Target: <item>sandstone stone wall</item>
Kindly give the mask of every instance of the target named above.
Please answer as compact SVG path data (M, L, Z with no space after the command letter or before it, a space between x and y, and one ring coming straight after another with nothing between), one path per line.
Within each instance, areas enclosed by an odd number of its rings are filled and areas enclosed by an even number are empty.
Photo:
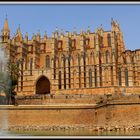
M43 126L50 126L48 127L55 126L70 126L68 127L75 126L75 127L80 126L93 128L97 127L102 128L114 128L118 127L125 128L129 128L135 126L139 126L140 124L140 105L139 103L135 104L128 103L128 104L105 105L98 107L100 106L91 106L88 108L86 104L81 107L70 107L66 108L66 107L59 108L55 107L51 108L48 107L38 108L30 106L26 107L26 108L18 106L16 107L11 107L9 110L3 109L2 105L0 108L0 115L1 113L0 120L0 127L2 128L6 128L6 124L9 127L28 127L32 126L36 128L36 127Z

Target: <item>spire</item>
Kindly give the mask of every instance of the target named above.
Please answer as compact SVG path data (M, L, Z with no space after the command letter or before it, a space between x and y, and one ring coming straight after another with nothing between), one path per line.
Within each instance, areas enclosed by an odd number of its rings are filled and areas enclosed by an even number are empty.
M58 32L58 27L56 27L56 32Z
M28 33L26 31L25 36L26 37L28 38Z
M17 33L15 34L21 35L20 27L20 23L17 29Z
M20 28L20 23L17 29L16 36L19 36L22 40L22 36Z
M25 35L25 39L27 42L28 38L28 33L26 31Z
M76 27L74 27L73 30L73 34L76 35L77 34L76 29Z
M89 35L90 31L90 27L88 26L87 32Z
M83 35L84 34L82 28L80 31L80 35Z
M63 28L62 30L61 28L60 34L60 38L63 38L64 36Z
M113 18L111 18L111 30L114 31L120 31L120 29L119 25L117 21L113 20Z
M38 30L38 32L36 36L37 37L37 41L41 42L40 41L40 37L41 35L40 34L40 30Z
M44 35L44 37L47 37L47 32L45 30Z
M38 30L37 36L40 36L40 30Z
M7 14L4 22L3 30L2 28L1 32L2 36L2 41L5 42L9 40L10 38L10 32L8 24Z
M36 36L33 32L32 39L34 42L36 40Z
M7 13L6 16L4 23L3 30L8 31L9 31L8 21L7 17Z
M66 37L69 37L69 31L66 31Z
M48 40L47 39L47 34L45 30L44 35L44 41Z
M59 32L58 31L58 27L56 27L55 36L57 39Z
M53 31L52 34L52 38L55 38L55 35Z

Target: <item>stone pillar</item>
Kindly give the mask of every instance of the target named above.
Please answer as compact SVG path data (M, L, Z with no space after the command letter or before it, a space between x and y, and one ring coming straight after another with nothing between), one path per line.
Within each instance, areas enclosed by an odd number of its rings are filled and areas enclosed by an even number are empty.
M66 70L66 89L69 89L69 67L67 66L69 66L68 62L69 64L68 59L68 57L67 57L65 62Z
M96 68L97 72L96 70L97 74L96 72L97 83L97 87L100 87L100 69L99 56L100 58L99 52L96 52Z
M122 74L122 86L126 86L126 83L125 85L126 81L126 77L125 72L126 71L124 67L123 70L121 74Z
M26 62L25 61L27 60L24 60L23 63L23 70L27 69L26 68Z
M80 37L80 42L81 52L84 52L84 36L82 34Z
M113 70L113 80L114 86L117 86L118 84L117 76L118 78L117 73L117 66L115 60L115 54L113 54L112 58L113 56L113 68L112 66Z
M107 77L108 75L108 86L111 86L111 68L112 67L108 66Z
M80 61L81 65L81 88L84 88L84 56L82 56Z
M52 38L51 42L52 52L52 56L55 56L55 38Z
M92 87L95 87L95 74L94 76L95 72L95 67L93 65L92 70Z
M51 86L52 90L52 94L54 92L55 88L54 83L55 85L54 74L54 56L51 61L52 69L51 68L52 74L51 78L52 80L51 79L52 82Z
M32 70L35 69L35 54L32 59Z
M86 83L86 88L90 87L89 86L89 68L88 64L89 66L88 57L86 55L85 61L86 61L85 65L86 69L85 67L86 78L86 82L85 85Z
M58 85L59 81L58 83L59 77L59 72L58 59L56 59L56 73L55 86L55 90L58 90L59 89Z
M106 77L107 78L106 72L106 68L104 67L102 67L102 86L106 86L107 85L106 81L107 81Z
M129 66L128 67L128 84L129 86L133 86L133 66L131 65Z
M116 35L115 31L112 31L111 34L111 41L112 53L112 57L113 71L113 80L114 86L117 86L118 84L117 75L117 71L116 58L117 53L116 46Z
M71 79L70 83L71 85L71 89L75 88L74 87L74 75L75 77L74 72L74 66L72 61L74 60L72 58L70 61L70 67Z
M62 58L62 62L61 65L62 63L61 70L61 82L62 86L61 84L61 89L64 89L64 62Z

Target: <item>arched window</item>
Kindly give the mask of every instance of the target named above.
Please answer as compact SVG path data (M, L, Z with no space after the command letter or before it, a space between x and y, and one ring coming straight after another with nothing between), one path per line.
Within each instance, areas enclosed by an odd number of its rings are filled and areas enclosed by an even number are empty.
M25 61L25 70L27 70L27 66L28 62L27 64L27 58Z
M50 66L50 58L47 54L46 59L46 68L49 68Z
M66 89L66 72L65 61L65 57L63 58L63 62L64 74L64 89Z
M89 87L92 87L92 71L93 70L89 69Z
M109 54L108 50L107 52L106 50L106 64L108 64Z
M108 47L111 47L111 38L110 34L107 35Z
M94 73L94 77L95 87L97 87L97 69L95 67Z
M127 63L126 57L123 58L124 64L128 64Z
M94 48L96 48L96 37L94 35Z
M70 64L70 59L68 59L68 69L69 75L68 73L69 77L69 88L71 88L71 77Z
M125 72L125 85L128 86L129 86L128 77L128 69L126 67Z
M56 79L56 58L54 58L53 62L54 60L54 79Z
M99 69L100 77L99 76L100 80L100 86L102 86L102 67L100 65Z
M91 53L90 56L90 63L92 66L93 62L93 55L92 57L93 53Z
M114 83L113 78L113 66L111 66L111 85L115 84Z
M103 37L101 36L99 37L100 47L103 47Z
M90 42L89 44L90 40L91 39L85 39L85 44L88 49Z
M81 72L80 59L80 55L78 55L78 60L79 72L79 89L81 86Z
M118 74L119 86L123 85L122 84L121 71L121 69L119 67Z
M83 58L84 60L84 87L86 87L86 58L85 54Z
M61 89L61 71L59 71L59 89Z
M29 64L30 66L30 75L32 75L32 61L33 61L31 57Z
M131 59L131 63L134 64L134 56L132 56Z
M74 79L73 84L74 82L74 88L76 88L76 83L77 79L76 81L77 77L77 73L76 70L74 70L73 75Z
M76 39L72 40L72 45L71 43L73 49L74 47L75 49L76 44L76 40L74 40Z

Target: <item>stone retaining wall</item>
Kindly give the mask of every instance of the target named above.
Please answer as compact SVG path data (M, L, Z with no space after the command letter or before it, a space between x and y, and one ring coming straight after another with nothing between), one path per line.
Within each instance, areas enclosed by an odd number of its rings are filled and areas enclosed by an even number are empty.
M66 107L65 105L61 107L53 106L25 106L27 107L21 106L12 106L6 107L0 106L0 128L3 129L10 129L8 130L15 129L24 129L28 130L35 129L45 129L43 130L50 129L71 129L86 128L96 130L101 130L130 129L134 128L136 129L140 129L140 103L127 103L123 104L123 102L120 104L116 104L118 103L105 105L105 104L98 106L93 105L89 106L85 104L82 105L77 107L71 106Z

